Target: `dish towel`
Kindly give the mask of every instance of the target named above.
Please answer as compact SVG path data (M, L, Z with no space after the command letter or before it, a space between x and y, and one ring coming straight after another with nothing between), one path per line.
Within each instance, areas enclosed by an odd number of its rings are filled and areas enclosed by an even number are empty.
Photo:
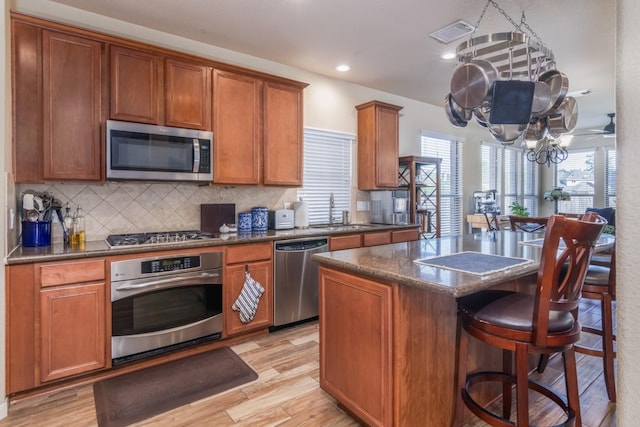
M242 289L238 297L232 306L232 310L239 312L239 316L242 323L248 323L253 320L258 307L259 300L264 292L263 286L251 277L247 270L245 281Z

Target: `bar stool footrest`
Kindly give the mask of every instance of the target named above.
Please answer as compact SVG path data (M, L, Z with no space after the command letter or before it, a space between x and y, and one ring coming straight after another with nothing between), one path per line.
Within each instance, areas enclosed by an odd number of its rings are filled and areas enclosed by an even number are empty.
M469 391L470 387L480 383L489 382L500 382L516 385L516 376L502 372L490 371L481 371L467 375L466 379L465 387L462 391L462 399L468 409L481 419L493 426L503 427L516 426L515 422L500 416L488 410L471 397ZM537 392L554 402L565 414L567 419L562 423L550 427L567 427L574 426L575 417L576 417L575 411L570 408L563 397L550 388L534 380L528 378L528 388Z

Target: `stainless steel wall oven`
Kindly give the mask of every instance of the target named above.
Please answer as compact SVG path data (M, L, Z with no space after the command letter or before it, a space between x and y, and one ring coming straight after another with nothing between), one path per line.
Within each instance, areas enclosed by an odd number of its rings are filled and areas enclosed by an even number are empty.
M208 253L183 254L133 259L113 262L111 268L112 348L112 364L116 365L182 347L220 338L223 329L222 308L222 253L212 252Z

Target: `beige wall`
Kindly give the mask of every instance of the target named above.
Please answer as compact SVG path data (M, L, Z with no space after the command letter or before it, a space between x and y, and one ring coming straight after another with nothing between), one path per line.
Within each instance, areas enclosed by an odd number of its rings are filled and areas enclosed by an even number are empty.
M279 64L175 37L136 26L79 11L46 0L14 0L14 9L26 13L189 52L199 55L307 82L311 84L305 91L304 126L356 133L355 105L375 99L403 106L400 122L400 154L419 154L419 137L421 129L464 138L464 175L463 188L473 190L480 179L479 162L473 161L480 156L480 141L488 137L477 125L462 129L452 128L446 120L441 106L434 106L340 81L329 79ZM638 136L633 131L633 118L640 114L637 85L640 66L637 48L640 44L635 26L640 13L637 0L619 0L618 5L618 102L617 115L619 126L618 148L619 176L618 217L620 258L619 256L620 300L618 311L620 325L618 329L619 345L619 384L618 425L632 427L640 416L640 407L635 398L635 383L640 380L640 367L631 356L640 353L640 337L633 329L640 324L640 311L636 309L635 302L640 303L640 291L632 277L640 277L639 254L640 227L634 227L631 219L640 209L637 185L640 180L640 154ZM4 177L10 163L10 110L7 106L8 96L4 95L5 104L0 109L0 127L3 137L1 144L3 155L3 185L0 196L4 206L14 196L6 194ZM5 44L2 48L0 71L5 90L9 88L9 75L6 70L9 53ZM0 351L0 385L4 390L4 351ZM0 335L4 332L4 305L0 303ZM550 180L548 171L543 166L543 189ZM0 277L0 299L4 299L4 273ZM6 225L6 208L0 217ZM4 349L4 336L0 340L0 350ZM6 19L3 19L3 30L7 31ZM469 201L465 201L465 212L469 210ZM1 247L2 253L6 255L7 247Z

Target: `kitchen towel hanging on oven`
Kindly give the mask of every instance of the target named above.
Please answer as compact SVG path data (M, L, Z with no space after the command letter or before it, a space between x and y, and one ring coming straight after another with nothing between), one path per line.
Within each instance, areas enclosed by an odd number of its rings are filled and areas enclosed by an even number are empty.
M238 297L232 306L232 310L239 312L239 316L242 323L248 323L253 320L258 307L259 301L264 291L263 286L252 278L248 270L244 273L246 275L243 287Z

